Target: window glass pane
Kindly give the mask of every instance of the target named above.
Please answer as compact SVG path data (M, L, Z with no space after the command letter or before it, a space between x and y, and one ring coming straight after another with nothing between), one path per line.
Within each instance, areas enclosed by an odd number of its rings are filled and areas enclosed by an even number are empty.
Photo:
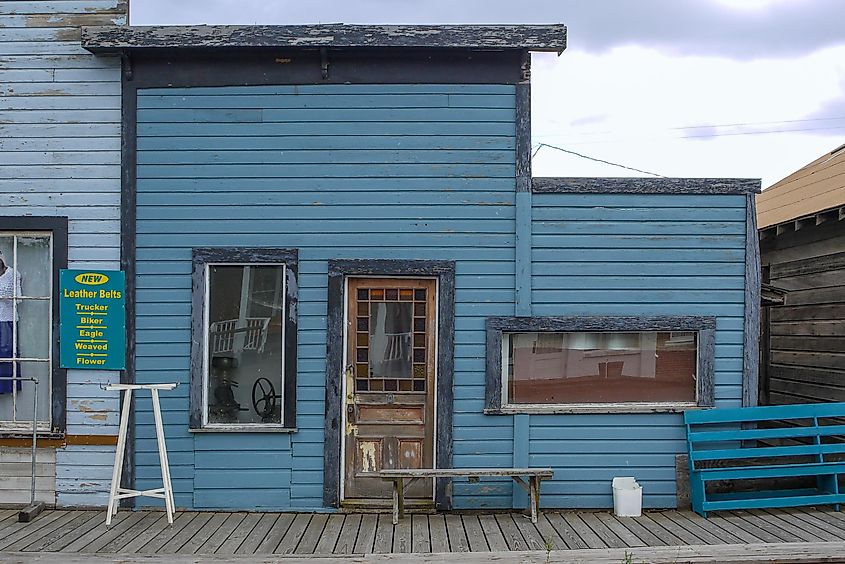
M17 269L20 275L23 295L29 297L50 297L51 275L52 269L50 247L50 236L43 236L18 236L17 241Z
M503 357L507 380L508 403L535 404L609 403L632 402L694 402L696 398L697 344L696 332L618 332L614 333L533 333L505 334Z
M412 349L411 345L412 333L411 327L413 314L413 304L406 302L371 302L370 325L370 344L369 349L371 378L412 378Z
M283 361L282 334L284 323L284 266L237 266L209 265L208 316L208 375L207 406L209 423L280 424L282 420L282 373Z
M0 381L0 421L14 421L25 423L32 420L34 384L28 381L19 382L16 394L12 394L12 383L7 381ZM38 382L38 421L48 422L50 417L50 367L48 362L17 362L17 376L21 377L36 378ZM0 363L0 376L12 376L12 363ZM16 396L16 411L13 407L13 396Z
M0 235L0 252L3 255L0 258L5 265L9 267L14 267L14 236L10 235Z
M14 325L12 321L0 320L0 358L4 358L6 359L19 357L19 343L17 349L15 351L14 330ZM11 373L3 372L4 368L0 365L0 376L11 376ZM10 370L8 366L4 370Z
M14 316L13 296L20 295L20 275L12 266L12 255L10 251L4 250L3 263L0 267L1 274L0 275L0 324L5 322L12 323Z
M50 343L50 317L51 305L49 300L19 300L17 309L18 315L18 347L21 357L28 358L48 359Z

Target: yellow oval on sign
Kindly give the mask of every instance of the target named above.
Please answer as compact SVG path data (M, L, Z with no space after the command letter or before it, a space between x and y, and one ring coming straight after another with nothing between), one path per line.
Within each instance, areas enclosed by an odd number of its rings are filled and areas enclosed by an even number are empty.
M105 284L109 279L106 275L98 273L82 273L75 276L74 280L78 283L88 285L98 285Z

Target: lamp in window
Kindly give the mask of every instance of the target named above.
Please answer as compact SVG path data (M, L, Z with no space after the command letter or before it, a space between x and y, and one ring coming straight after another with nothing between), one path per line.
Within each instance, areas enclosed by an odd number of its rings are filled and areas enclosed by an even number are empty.
M635 349L639 347L639 333L612 333L608 335L607 348L609 350L618 351L622 351L631 349Z
M590 333L581 332L569 334L569 349L574 350L586 351L587 350L595 350L600 348L601 337L601 333Z

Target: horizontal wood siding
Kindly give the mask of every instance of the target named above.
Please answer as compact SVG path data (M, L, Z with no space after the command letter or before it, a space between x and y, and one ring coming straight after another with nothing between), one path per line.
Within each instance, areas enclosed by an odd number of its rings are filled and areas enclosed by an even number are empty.
M66 0L58 1L0 1L0 215L56 215L69 217L69 268L118 269L120 222L120 61L114 57L95 57L79 46L80 25L109 25L125 23L127 6L124 0ZM113 447L68 446L43 459L56 467L52 477L55 501L60 505L105 505L109 476L101 471L103 456L113 458ZM118 404L115 394L100 390L99 383L119 380L118 372L79 371L67 370L67 433L76 435L117 434L115 414ZM1 490L0 504L9 499ZM25 498L29 499L29 485L25 485Z
M137 381L179 381L182 385L162 398L177 505L212 508L319 508L323 497L323 435L326 338L327 259L334 258L442 259L457 261L455 376L455 465L495 465L510 457L500 454L509 445L510 419L481 416L484 380L484 317L513 313L515 168L514 161L514 86L485 85L328 85L295 87L247 87L141 90L138 97L137 240ZM299 315L297 432L290 434L188 434L188 397L191 312L191 247L269 246L299 249ZM139 402L137 414L137 484L141 488L157 484L157 459L150 409Z
M785 305L769 309L769 340L766 390L769 404L779 404L845 401L845 235L841 235L843 226L841 222L833 225L808 226L800 231L786 233L765 243L763 261L769 268L771 284L788 291Z
M31 478L32 474L31 455L32 451L29 447L23 448L0 447L0 507L8 505L28 505L31 497ZM39 448L36 454L36 488L35 499L53 505L56 501L56 450Z
M533 194L532 247L532 315L594 316L683 315L716 316L715 398L717 407L740 407L742 395L745 235L746 198L741 195L674 195L568 194ZM555 478L543 485L543 504L552 507L612 507L611 481L614 476L635 476L643 486L645 507L675 507L675 455L687 452L681 414L598 414L594 415L530 415L530 465L555 468Z

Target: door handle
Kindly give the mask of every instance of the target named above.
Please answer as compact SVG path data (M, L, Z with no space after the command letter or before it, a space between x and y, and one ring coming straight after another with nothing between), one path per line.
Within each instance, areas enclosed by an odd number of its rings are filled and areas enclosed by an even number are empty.
M346 385L346 391L347 393L346 398L348 402L353 402L353 390L355 382L355 368L353 364L349 364L345 369Z
M355 421L355 408L354 404L347 404L347 422L352 423L356 422Z

